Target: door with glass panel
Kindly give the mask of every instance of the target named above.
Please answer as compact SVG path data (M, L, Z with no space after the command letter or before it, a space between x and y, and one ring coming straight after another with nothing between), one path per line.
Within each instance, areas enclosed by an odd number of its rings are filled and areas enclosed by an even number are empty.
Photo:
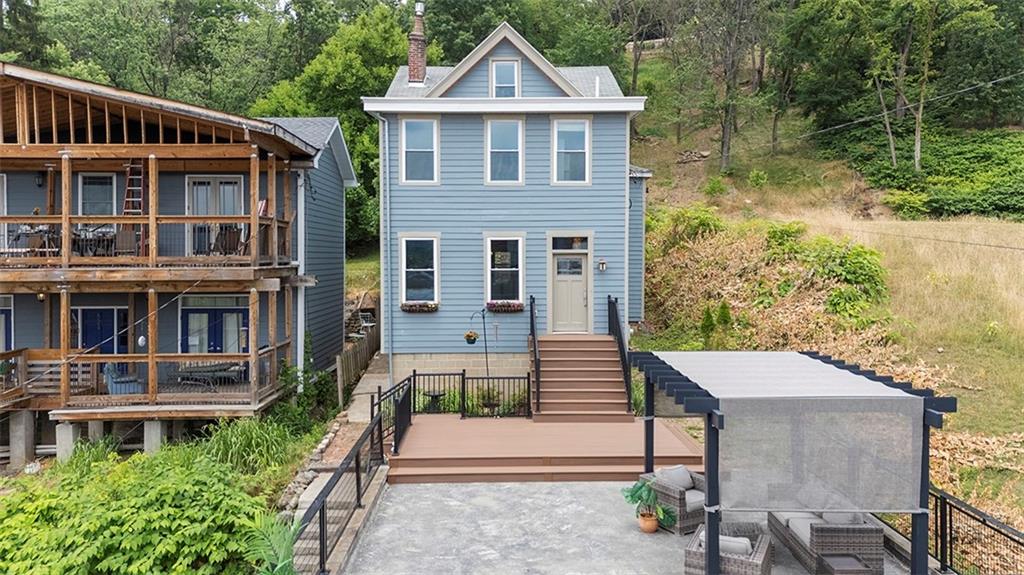
M553 256L554 276L552 311L553 317L553 331L558 332L583 333L588 331L588 301L587 254L560 254Z
M227 353L232 354L248 352L248 312L246 296L185 296L181 313L181 344L180 348L182 353Z
M243 195L241 176L215 177L188 176L187 181L187 191L186 214L192 216L234 216L246 214L247 210ZM204 222L185 225L185 252L187 256L232 255L241 255L248 232L247 226L239 223L226 223Z
M0 295L0 352L5 351L10 351L13 347L13 296L7 295Z

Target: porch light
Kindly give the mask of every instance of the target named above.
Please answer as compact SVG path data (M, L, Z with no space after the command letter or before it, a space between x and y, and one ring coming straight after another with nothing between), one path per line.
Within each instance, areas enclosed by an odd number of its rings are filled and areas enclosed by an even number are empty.
M143 348L145 348L147 344L147 339L145 335L140 335L138 338L137 343L138 347Z
M36 173L34 181L36 186L41 188L43 186L44 180L44 172L41 171Z
M44 292L40 292L36 294L37 301L41 303L45 301L46 297L46 295Z
M607 269L607 264L606 260L602 259L600 259L598 263L598 268L600 272L605 272Z

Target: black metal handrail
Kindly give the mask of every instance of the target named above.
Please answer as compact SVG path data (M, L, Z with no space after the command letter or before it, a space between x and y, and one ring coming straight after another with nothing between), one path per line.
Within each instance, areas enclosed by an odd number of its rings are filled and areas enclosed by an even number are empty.
M466 371L441 373L424 373L415 371L399 385L407 385L409 390L408 416L419 414L457 413L462 417L531 417L533 412L531 377L529 373L524 376L468 376ZM391 436L391 430L386 427L390 420L385 418L385 436ZM397 402L399 396L392 392L383 397L394 397ZM389 405L385 402L381 410L387 411ZM398 426L394 424L394 430L398 431Z
M532 294L529 299L530 307L530 336L532 345L533 376L535 389L533 401L535 402L534 411L540 413L540 408L541 364L537 326L537 315L535 298Z
M1013 575L1024 573L1024 533L1004 523L960 499L933 486L929 494L929 552L939 563L942 571L950 570L961 575L978 573ZM881 520L901 535L909 539L911 526L904 516L878 515Z
M413 398L412 389L412 376L406 378L388 390L384 391L379 387L376 395L371 398L370 412L371 420L378 415L381 415L382 438L392 437L392 452L398 455L398 449L407 429L412 423Z
M380 465L384 462L383 441L383 413L377 412L310 506L302 516L293 555L293 565L298 572L314 572L320 575L328 575L327 560L349 523L357 508L363 508L363 498Z
M617 298L609 295L607 300L608 314L608 326L609 334L614 336L619 353L627 401L627 412L632 414L633 410L631 376L630 368L625 337L619 314Z

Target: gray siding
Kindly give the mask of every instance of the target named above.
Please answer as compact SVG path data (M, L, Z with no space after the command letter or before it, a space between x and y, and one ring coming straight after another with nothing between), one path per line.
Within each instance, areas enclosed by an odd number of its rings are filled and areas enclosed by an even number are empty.
M508 58L520 58L521 80L520 95L524 97L561 97L566 96L565 92L548 78L539 68L526 58L507 40L503 40L496 47L444 94L445 97L471 97L482 98L490 96L489 80L490 68L489 59L493 57Z
M344 321L345 199L344 182L334 154L328 148L321 155L316 169L309 170L306 182L305 211L305 273L317 277L317 286L305 288L306 330L312 338L312 349L306 349L306 355L311 356L317 369L327 369L333 365L335 355L341 352L344 344ZM329 146L343 146L340 131L334 131Z
M644 266L645 224L646 180L642 178L630 178L629 240L629 303L628 322L638 322L644 320L644 308L643 304L644 288Z
M482 330L479 318L469 319L485 305L484 232L525 232L525 300L535 295L538 305L539 330L547 331L548 232L592 230L594 238L590 266L594 289L589 298L594 333L607 333L607 295L626 300L626 252L627 118L625 114L594 114L592 128L592 185L578 186L551 186L551 128L549 115L526 115L525 138L525 186L484 186L484 119L478 115L443 115L440 120L441 150L440 186L403 186L399 184L398 117L389 117L391 208L391 253L394 271L388 274L384 256L384 326L393 313L394 353L483 352L483 345L468 346L462 336L467 329ZM407 313L399 310L399 233L424 232L440 234L440 310L435 313ZM488 314L487 327L491 352L525 352L530 321L528 313ZM598 260L607 261L607 272L598 272ZM387 336L383 347L390 349Z

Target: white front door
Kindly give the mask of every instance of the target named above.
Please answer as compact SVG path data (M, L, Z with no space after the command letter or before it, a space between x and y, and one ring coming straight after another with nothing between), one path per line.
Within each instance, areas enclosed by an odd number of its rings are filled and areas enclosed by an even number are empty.
M588 267L587 262L588 256L584 254L559 254L553 256L554 267L553 306L552 315L554 332L575 332L580 333L588 331L588 321L589 305L587 289L588 283Z

